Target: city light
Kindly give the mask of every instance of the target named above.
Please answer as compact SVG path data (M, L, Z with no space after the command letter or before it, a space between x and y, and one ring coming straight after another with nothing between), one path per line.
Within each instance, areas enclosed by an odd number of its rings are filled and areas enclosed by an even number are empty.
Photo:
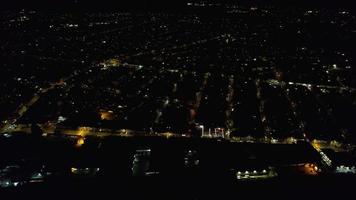
M110 110L109 111L101 110L100 111L100 116L101 120L113 120L115 116L114 117L114 112Z
M85 137L89 132L89 131L93 130L89 127L79 127L77 133L78 136Z
M335 0L336 7L314 2L308 6L275 2L270 6L260 2L217 2L213 0L155 3L146 1L137 5L133 1L130 9L98 1L98 8L82 0L74 0L63 8L51 13L44 10L11 9L0 13L1 48L0 99L0 148L2 156L0 172L0 187L12 187L14 195L24 185L41 182L39 192L50 183L63 190L66 182L72 185L79 183L89 191L86 181L102 183L110 181L120 189L120 181L133 186L156 187L146 175L174 183L185 179L189 184L180 184L182 193L206 184L211 180L221 194L220 184L248 181L255 182L280 176L276 182L295 182L294 178L309 181L313 190L318 191L314 180L334 178L341 184L346 176L355 175L356 123L356 94L354 41L356 37L356 19L353 12ZM308 184L296 184L295 192L304 191ZM144 184L135 184L142 179L131 176L143 176ZM198 184L200 178L205 184Z
M76 146L75 144L76 147L82 147L80 146L84 145L85 141L85 138L81 137L79 137L76 142Z

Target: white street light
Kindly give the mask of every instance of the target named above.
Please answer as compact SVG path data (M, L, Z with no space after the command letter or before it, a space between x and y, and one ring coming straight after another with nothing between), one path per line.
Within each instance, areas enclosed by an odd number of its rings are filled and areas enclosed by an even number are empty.
M204 125L199 125L199 128L201 128L202 132L201 136L203 137L204 135Z

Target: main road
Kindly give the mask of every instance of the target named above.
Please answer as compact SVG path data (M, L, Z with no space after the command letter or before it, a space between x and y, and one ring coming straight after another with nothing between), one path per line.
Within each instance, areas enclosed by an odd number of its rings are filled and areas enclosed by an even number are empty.
M29 108L33 105L45 94L59 86L64 86L65 84L64 80L62 78L60 81L50 84L50 86L46 88L38 90L40 91L36 93L35 93L33 97L27 102L23 103L17 108L12 117L13 118L7 119L5 125L4 123L0 130L0 133L3 133L7 131L12 125L16 123L18 119L19 119L26 113Z

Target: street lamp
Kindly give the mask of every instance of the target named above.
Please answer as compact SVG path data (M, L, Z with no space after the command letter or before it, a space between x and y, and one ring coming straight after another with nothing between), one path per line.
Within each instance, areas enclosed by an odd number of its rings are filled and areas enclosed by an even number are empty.
M199 129L200 127L202 131L201 137L205 136L204 135L204 125L199 125Z

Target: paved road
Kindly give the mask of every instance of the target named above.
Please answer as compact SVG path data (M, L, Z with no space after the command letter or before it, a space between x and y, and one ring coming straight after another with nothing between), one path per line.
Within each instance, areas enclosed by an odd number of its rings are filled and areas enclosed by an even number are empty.
M15 117L11 119L7 120L7 121L0 130L0 133L3 133L7 131L11 125L15 124L17 121L19 119L26 113L29 108L33 105L45 94L54 89L58 86L62 86L66 83L62 80L54 83L53 83L48 87L44 89L42 89L38 92L34 94L34 95L29 101L22 104L16 110L14 114Z

